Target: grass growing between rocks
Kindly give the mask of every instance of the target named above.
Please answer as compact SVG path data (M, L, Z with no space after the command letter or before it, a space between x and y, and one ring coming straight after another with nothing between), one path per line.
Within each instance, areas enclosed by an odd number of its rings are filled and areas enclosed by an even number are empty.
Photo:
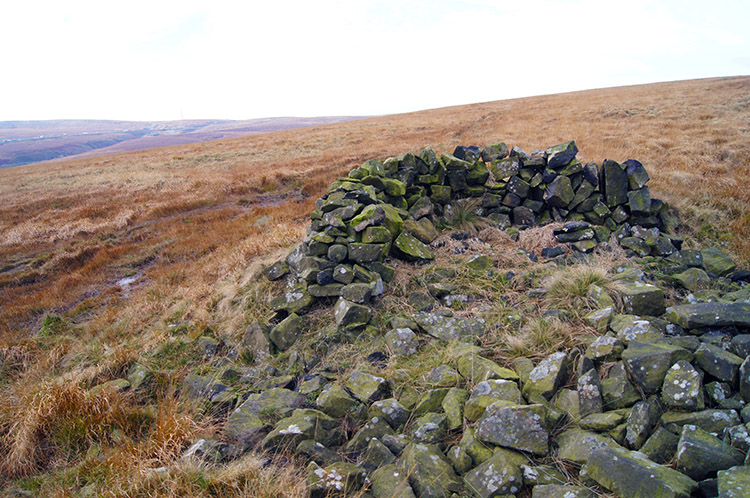
M0 170L0 450L0 492L19 487L40 496L85 496L90 493L114 496L304 496L302 473L294 464L266 465L249 456L221 468L179 461L179 456L196 437L218 433L216 421L181 407L177 390L188 371L210 372L213 367L198 348L197 337L208 335L220 340L223 353L239 340L249 322L269 318L268 298L279 293L279 286L257 277L260 266L275 260L303 238L315 200L334 179L370 158L382 158L431 145L439 152L450 152L458 144L484 145L499 140L526 148L576 139L583 160L639 158L652 175L651 192L678 208L686 248L719 244L746 265L750 259L750 199L742 181L750 174L749 78L728 78L609 89L478 104L188 146ZM593 284L608 290L618 306L616 281L591 269L559 269L531 262L518 246L536 256L549 244L551 227L522 231L518 245L502 231L484 228L468 208L455 215L450 227L478 236L493 249L446 237L434 266L454 269L455 292L469 297L451 309L457 315L479 314L488 321L487 355L505 365L515 356L537 357L581 343L591 331L580 320ZM453 362L450 350L429 344L411 359L389 360L384 370L366 361L367 354L384 350L377 336L321 350L320 368L333 365L341 376L356 368L391 376L397 390L424 386L424 377L434 366ZM412 313L407 300L411 292L424 291L433 268L396 263L397 274L377 308L374 324L381 335L393 316ZM156 388L143 393L89 393L92 386L123 377L136 360L147 364L156 375ZM332 322L323 306L308 316L301 349L322 342L314 335ZM491 253L494 274L466 269L461 263L481 252ZM566 310L574 316L567 322L542 316L542 309L552 306ZM273 360L279 369L286 369L291 355L287 352ZM136 278L127 288L117 283L123 276ZM546 286L547 296L527 293ZM605 264L617 255L598 255Z

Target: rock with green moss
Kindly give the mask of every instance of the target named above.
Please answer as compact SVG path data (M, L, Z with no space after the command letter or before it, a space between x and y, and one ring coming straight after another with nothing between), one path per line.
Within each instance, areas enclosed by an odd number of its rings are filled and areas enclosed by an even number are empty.
M614 315L614 308L610 306L602 309L596 310L584 316L583 319L586 324L592 327L601 334L606 333L612 318Z
M707 478L720 470L725 470L731 467L743 464L745 455L735 448L700 428L690 425L685 425L682 430L677 450L676 468L693 479L700 480Z
M246 400L236 409L230 415L225 425L225 431L231 438L250 440L265 426L272 424L278 420L288 416L296 409L304 406L305 398L298 393L282 388L273 388L262 392L250 394Z
M139 363L134 363L132 367L128 370L127 379L130 384L132 390L136 391L140 389L144 389L152 384L154 380L154 375L150 369Z
M398 429L406 424L410 415L409 411L397 400L394 397L373 402L368 411L368 417L371 419L375 417L380 417L386 420L391 427Z
M404 449L398 463L402 475L408 476L409 482L416 496L424 498L444 498L449 497L454 493L460 493L464 489L461 480L456 474L451 464L439 449L437 445L416 443L411 443Z
M360 465L366 469L373 470L385 465L396 463L396 457L384 444L377 439L371 439L367 447L364 451L360 460Z
M649 394L657 393L663 385L665 375L671 366L680 360L689 360L693 357L691 353L685 349L667 344L651 344L632 340L622 355L623 362L634 383Z
M702 343L695 352L695 363L705 372L718 380L727 382L733 385L737 384L739 369L743 362L742 358L722 348L706 343Z
M446 365L441 365L430 371L427 376L427 384L433 387L453 387L461 384L463 380L459 374L453 367Z
M699 290L706 289L711 285L711 278L706 273L706 272L699 268L690 268L682 272L672 276L682 287L694 292Z
M710 248L704 249L701 252L703 266L708 272L718 276L726 276L735 271L737 267L733 260L724 252L720 249L714 247Z
M491 379L478 383L472 392L464 408L464 416L471 422L478 420L483 414L486 408L499 400L503 400L507 401L511 404L521 404L523 400L520 389L515 381L499 379Z
M384 436L396 434L384 418L376 417L372 417L352 436L345 446L346 452L359 452L364 450L369 444L372 439L382 440Z
M689 498L697 487L697 483L683 474L671 468L659 465L649 460L639 453L617 448L601 448L593 451L583 469L585 475L619 496L631 498L652 498L656 496L667 498Z
M746 497L750 488L750 466L746 465L742 466L738 466L725 470L719 471L717 475L717 483L719 496L723 498L742 498Z
M598 337L594 342L592 342L586 350L585 356L597 362L610 362L619 360L625 347L622 341L616 337L609 334Z
M679 440L679 437L671 432L659 426L643 445L639 451L645 455L651 460L660 464L666 464L673 460L676 453Z
M386 246L385 244L366 243L351 243L348 248L348 259L353 262L358 264L367 263L380 260L384 257Z
M559 387L567 380L568 372L568 358L566 353L562 352L558 352L550 355L543 360L530 372L528 381L523 385L523 392L525 396L538 395L550 400L554 395Z
M441 407L447 418L448 430L455 430L461 428L463 425L465 405L469 397L469 393L465 389L454 387L449 390L441 403Z
M427 218L423 218L417 221L413 220L406 220L404 223L404 231L415 237L416 239L425 244L429 244L437 238L438 233L433 223Z
M661 316L665 310L665 300L663 290L653 285L638 281L630 283L623 283L620 291L623 303L623 308L625 312L635 315Z
M565 431L556 437L555 441L558 446L558 455L561 459L575 463L582 464L586 462L593 451L600 448L608 448L606 447L620 448L621 446L608 436L587 431L581 429L573 428Z
M629 186L629 181L625 170L621 164L611 160L605 160L601 167L601 177L600 184L607 206L611 208L627 203L627 194Z
M408 479L408 473L403 473L397 464L389 464L381 467L372 473L369 478L371 482L370 489L375 498L416 498Z
M578 411L579 417L584 417L590 414L603 411L603 400L600 381L596 370L592 368L578 377L577 385Z
M320 410L329 415L336 418L340 418L353 411L361 404L351 396L342 386L335 384L329 384L323 390L317 398L315 404Z
M624 417L621 413L613 411L603 412L592 413L582 418L577 424L584 430L589 430L599 432L605 432L614 428L622 423L624 419Z
M410 328L397 328L391 330L385 334L385 339L388 349L395 355L399 356L408 355L416 353L419 345L416 335Z
M566 165L572 160L573 160L578 152L578 149L574 141L563 143L549 148L545 151L547 158L547 165L549 168L556 169Z
M357 232L363 232L367 227L374 226L382 226L389 230L393 239L398 236L403 228L403 220L394 206L389 204L381 203L379 204L371 204L365 207L360 214L351 219L350 226Z
M283 261L279 261L275 263L264 269L264 274L268 280L273 281L278 280L282 278L289 273L289 267L287 263Z
M312 409L295 409L290 416L279 421L274 428L263 440L262 444L265 449L272 449L295 448L303 440L312 439L326 446L333 444L341 437L336 430L340 424L337 420L320 411Z
M340 298L337 302L334 308L334 316L337 326L345 328L363 327L371 320L372 312L369 307L362 305Z
M278 349L282 351L288 349L294 344L301 333L302 329L302 320L300 316L295 313L293 313L272 328L269 334L269 338Z
M705 302L707 303L686 304L669 307L666 311L666 317L669 321L686 329L735 326L739 328L750 328L750 303L746 302L727 303L717 302Z
M308 310L315 300L304 288L299 287L288 291L281 295L273 299L270 303L271 308L275 311L285 311L290 314L293 313L300 313Z
M681 410L703 410L705 406L703 391L703 381L701 373L690 363L684 360L680 360L670 367L665 376L661 392L661 401L666 407Z
M544 406L539 404L525 405L508 405L507 402L498 401L488 407L478 422L476 438L484 442L508 448L532 453L541 456L546 455L549 451L549 434L546 428L546 410Z
M489 459L469 472L463 477L466 488L479 498L490 498L505 495L514 495L521 491L523 484L523 473L521 468L526 462L526 458L521 454L507 449L498 449Z
M414 416L418 417L429 412L439 412L442 402L450 389L444 388L440 388L438 389L430 389L422 395L414 408Z
M413 317L421 329L431 336L448 342L455 341L473 341L475 338L483 335L485 331L485 321L481 318L462 318L433 313L417 313Z
M717 435L723 434L726 429L740 424L740 418L736 410L710 409L691 412L674 412L672 411L664 413L661 418L661 425L672 432L679 433L684 425L692 425L712 434Z
M610 369L608 378L600 380L605 409L619 409L631 406L641 399L639 393L629 379L625 368L623 362L618 362Z
M364 403L368 404L378 400L386 398L390 392L390 385L384 378L360 371L353 371L350 375L346 383L347 389L353 394L355 398Z
M334 463L322 468L313 463L308 466L307 484L308 484L310 498L326 498L334 496L351 496L357 493L362 487L364 483L365 473L356 464L340 461Z
M427 245L422 242L412 235L406 232L402 232L396 239L393 244L392 251L399 257L408 261L431 260L435 258L434 254Z
M447 418L445 414L441 413L426 413L413 422L411 433L412 440L416 443L436 444L442 442L447 432Z
M489 359L483 357L475 353L467 353L460 356L458 362L458 372L467 380L474 384L477 384L485 380L494 379L518 380L518 374L512 370L501 366Z

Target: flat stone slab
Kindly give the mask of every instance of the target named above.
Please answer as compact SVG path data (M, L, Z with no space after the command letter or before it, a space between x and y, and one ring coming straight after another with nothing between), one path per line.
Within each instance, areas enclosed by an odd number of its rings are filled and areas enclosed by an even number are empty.
M492 404L486 410L479 422L476 434L477 440L512 449L529 452L538 455L546 455L549 451L549 435L545 427L546 423L546 410L544 406L539 404L527 405L515 405L507 406L505 402L501 401Z
M631 498L689 498L693 490L697 487L697 483L685 475L673 469L659 465L649 460L641 453L615 448L601 448L593 451L584 467L586 475L619 496Z
M731 303L703 303L679 305L666 308L666 319L686 329L699 328L733 326L740 328L750 328L750 303L743 302Z

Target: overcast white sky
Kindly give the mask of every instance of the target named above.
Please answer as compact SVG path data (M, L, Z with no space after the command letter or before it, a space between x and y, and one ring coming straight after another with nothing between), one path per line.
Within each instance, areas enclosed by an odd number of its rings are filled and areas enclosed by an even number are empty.
M750 74L750 3L746 0L676 1L540 0L377 0L245 0L130 0L122 2L95 0L30 0L6 2L0 17L1 72L0 77L0 120L79 118L90 119L164 120L199 118L244 119L279 116L376 115L566 91L662 81Z

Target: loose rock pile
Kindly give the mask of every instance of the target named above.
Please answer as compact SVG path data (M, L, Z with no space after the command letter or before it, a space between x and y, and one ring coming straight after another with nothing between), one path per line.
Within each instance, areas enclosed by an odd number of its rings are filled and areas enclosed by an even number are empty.
M383 161L370 160L333 183L312 212L308 238L283 262L279 262L266 269L266 276L273 281L292 273L291 289L271 303L281 322L270 331L270 338L276 348L286 350L293 344L299 331L299 314L307 311L318 298L338 298L335 308L336 324L348 331L362 330L372 317L367 302L384 292L384 283L392 279L395 270L383 262L387 255L407 261L429 261L435 257L429 245L438 235L435 225L442 215L468 207L499 228L568 221L563 227L554 231L556 239L583 253L591 252L598 243L608 241L614 233L622 247L632 254L666 256L677 254L682 241L678 237L666 235L679 224L666 203L652 198L648 185L649 175L640 162L630 159L621 164L606 159L601 167L592 162L583 165L576 157L578 147L572 141L529 154L516 146L510 151L503 142L483 148L458 146L452 154L437 155L428 147L417 155L410 153ZM467 202L476 198L477 207Z
M440 218L474 197L481 215L500 227L567 222L554 236L584 254L615 237L631 254L657 256L671 269L671 284L693 291L685 303L668 307L663 287L646 282L644 273L633 268L622 273L621 307L601 288L594 298L601 307L585 318L599 336L582 350L554 352L537 363L521 357L508 369L485 357L475 341L486 332L485 320L428 309L406 317L394 317L384 338L391 355L415 355L419 336L452 344L457 360L433 369L426 378L430 388L420 396L411 391L396 397L390 380L359 368L343 379L327 370L309 373L296 383L294 374L268 370L267 381L230 413L225 426L226 441L200 440L188 452L191 458L226 460L257 446L268 452L288 452L308 459L311 496L434 497L474 496L593 497L592 487L626 497L750 496L750 287L723 293L701 291L714 281L747 278L720 249L680 250L681 239L669 233L678 223L666 204L650 197L647 171L636 161L580 164L573 141L530 154L498 144L483 148L461 147L438 158L432 150L364 164L333 184L312 214L309 236L289 257L265 270L269 280L288 279L288 291L271 302L276 315L269 325L257 323L248 328L244 343L259 357L292 348L301 335L303 315L319 298L334 301L335 332L343 340L368 331L372 311L368 305L394 276L387 256L420 263L434 259L432 243ZM231 399L221 381L190 375L183 390L218 407ZM490 258L479 256L466 263L481 269L492 267ZM440 300L446 287L436 286L429 293Z

